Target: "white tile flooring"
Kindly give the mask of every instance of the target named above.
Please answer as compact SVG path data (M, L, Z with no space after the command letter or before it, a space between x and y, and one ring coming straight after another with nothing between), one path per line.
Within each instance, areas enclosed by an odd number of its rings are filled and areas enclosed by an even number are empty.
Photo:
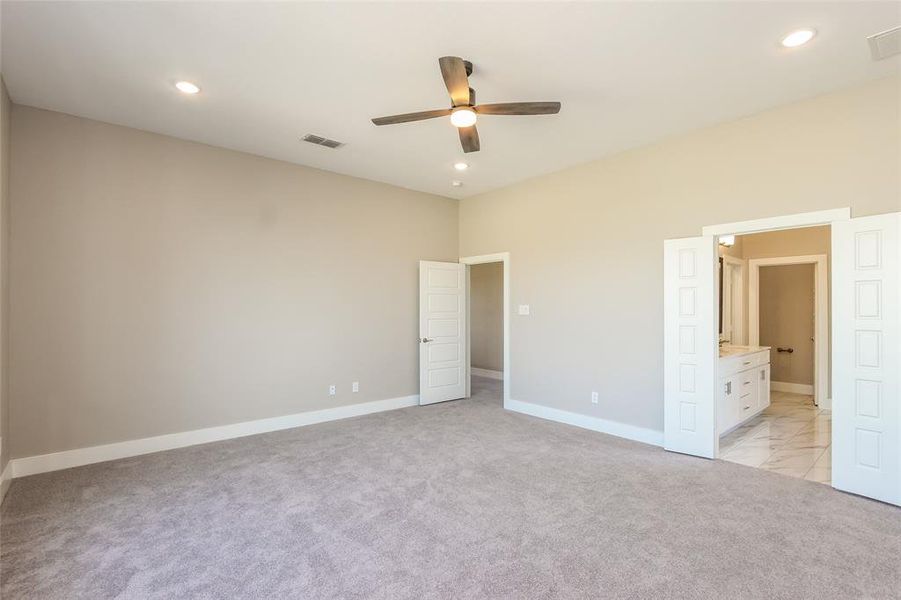
M722 437L720 441L720 457L724 460L773 471L787 475L827 484L831 484L831 411L818 409L814 404L812 396L779 392L771 392L771 405L759 415L744 425Z

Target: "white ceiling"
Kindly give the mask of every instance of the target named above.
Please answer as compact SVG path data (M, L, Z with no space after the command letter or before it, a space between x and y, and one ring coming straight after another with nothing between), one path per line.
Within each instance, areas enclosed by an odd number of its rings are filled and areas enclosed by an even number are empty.
M846 86L899 73L899 57L873 63L865 37L901 23L901 3L868 2L434 3L344 3L2 2L2 71L13 101L453 197L465 197L684 132ZM437 62L441 55L460 55L476 64L471 80L480 102L560 100L563 105L560 115L535 117L484 117L478 121L483 151L466 157L472 168L460 175L451 167L462 155L455 128L444 119L375 128L370 117L449 106ZM788 51L777 44L784 34L799 27L814 27L820 33L809 45ZM307 132L347 142L335 151L298 141ZM171 86L180 79L195 81L204 89L200 95L187 98ZM453 178L465 182L461 189L449 186Z

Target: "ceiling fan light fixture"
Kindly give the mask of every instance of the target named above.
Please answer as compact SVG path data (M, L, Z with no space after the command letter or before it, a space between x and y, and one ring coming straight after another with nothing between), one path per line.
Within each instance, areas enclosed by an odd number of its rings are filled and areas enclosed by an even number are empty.
M467 169L469 165L467 163L463 162L457 162L454 164L454 168L458 171L463 171Z
M459 57L451 56L442 56L438 61L442 76L451 101L451 108L422 111L374 118L370 121L377 126L400 124L449 116L451 122L457 129L461 146L464 153L478 152L480 148L480 140L476 125L479 115L546 115L557 114L561 107L560 102L515 102L484 104L476 104L475 91L470 85L468 78L472 71L472 64ZM457 170L462 170L460 166L455 165Z
M451 122L455 127L460 128L469 127L475 124L477 119L476 113L469 107L463 107L459 108L455 108L450 117Z

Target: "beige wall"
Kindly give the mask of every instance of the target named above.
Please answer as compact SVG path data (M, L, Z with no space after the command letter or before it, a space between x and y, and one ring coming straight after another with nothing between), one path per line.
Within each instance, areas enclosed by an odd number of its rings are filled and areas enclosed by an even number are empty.
M760 270L759 286L760 294L759 327L761 345L771 347L771 381L814 385L814 264L763 267ZM778 347L794 349L792 353L778 353Z
M663 426L663 358L662 240L701 234L701 226L783 214L850 206L855 216L901 210L901 135L899 79L888 79L793 104L505 188L460 202L461 256L510 251L512 304L531 304L531 316L513 316L511 335L511 398L657 430ZM590 392L600 390L600 404L591 405Z
M814 255L827 255L827 274L831 274L831 227L822 226L761 233L742 236L736 239L742 242L742 256L746 261L751 259ZM796 383L813 383L815 373L811 370L810 381L794 381L794 379L782 379L779 377L788 377L791 370L786 368L790 361L799 365L807 362L797 356L792 356L792 361L784 354L780 355L774 347L771 351L772 380ZM761 346L774 346L764 340L762 315L765 292L761 284L759 290L760 308ZM827 317L827 330L831 332L831 285L827 279L826 285L829 310ZM748 298L749 289L748 280L749 271L745 269L745 295L744 306L749 307ZM781 332L788 335L793 339L800 339L796 330ZM781 338L777 331L769 331L767 339ZM829 364L831 370L831 339L826 342L830 351ZM749 323L746 309L745 325L746 331ZM803 367L795 366L794 373ZM814 359L810 358L811 369ZM827 387L831 390L831 380ZM761 282L764 275L761 269Z
M503 371L503 262L472 265L470 269L471 359L471 367L499 371Z
M11 191L13 228L11 242L11 409L13 458L418 393L417 261L458 259L457 201L71 116L13 105ZM336 398L327 396L330 383L339 386ZM360 381L360 393L350 394L351 381Z
M827 255L827 272L831 273L831 228L827 226L821 226L760 233L741 236L736 237L736 247L740 247L740 252L736 256L745 260L744 287L744 306L749 307L749 271L747 261L751 259L776 258L781 257L817 255ZM748 331L748 311L745 310L744 327ZM827 280L827 288L830 298L829 305L831 308L831 287Z
M811 227L769 232L741 236L736 239L741 240L742 248L741 256L745 259L824 254L831 255L831 233L829 225L820 227Z
M5 468L10 458L9 445L10 438L9 417L9 379L8 375L9 309L9 289L8 282L10 214L9 189L10 143L10 125L11 103L4 82L0 76L0 474Z

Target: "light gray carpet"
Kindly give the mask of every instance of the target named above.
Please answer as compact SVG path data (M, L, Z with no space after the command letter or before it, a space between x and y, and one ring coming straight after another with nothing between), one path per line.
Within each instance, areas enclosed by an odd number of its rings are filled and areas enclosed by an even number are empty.
M497 381L479 380L476 399L402 410L46 474L14 481L2 510L2 598L493 598L901 598L901 509L837 492L823 485L721 461L702 460L592 432L503 411Z

